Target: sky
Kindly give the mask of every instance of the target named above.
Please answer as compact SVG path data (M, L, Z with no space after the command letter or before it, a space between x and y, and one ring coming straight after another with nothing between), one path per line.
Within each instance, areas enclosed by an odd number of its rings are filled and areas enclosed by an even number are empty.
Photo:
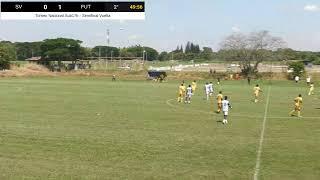
M201 46L211 47L215 50L219 50L219 43L227 36L236 32L246 33L255 31L266 30L270 31L272 35L281 37L286 41L289 48L300 50L320 51L320 0L145 0L146 6L146 20L80 21L16 21L0 21L0 39L4 40L24 42L27 41L39 41L44 39L62 37L72 38L82 40L84 46L90 47L107 44L106 33L107 29L110 29L110 45L120 47L138 44L153 47L159 51L169 51L175 49L178 45L185 44L189 41L197 43Z

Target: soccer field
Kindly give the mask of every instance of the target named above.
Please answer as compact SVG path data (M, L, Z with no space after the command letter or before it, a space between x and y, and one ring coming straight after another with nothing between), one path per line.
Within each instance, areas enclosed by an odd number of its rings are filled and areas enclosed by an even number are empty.
M143 81L119 81L113 82L108 78L95 78L65 77L63 78L23 78L1 79L0 100L0 179L146 179L254 179L254 173L258 179L292 179L303 180L320 179L320 100L316 83L316 95L306 97L308 89L303 81L298 85L288 81L258 82L263 90L260 103L252 103L254 81L250 87L245 81L224 81L221 86L216 86L215 90L222 90L224 95L228 95L233 108L229 113L229 125L224 125L220 122L223 118L221 114L215 114L216 103L204 101L203 82L198 82L198 88L191 104L177 103L176 99L179 82L158 83ZM302 118L289 117L288 113L293 109L293 100L301 92L303 100Z

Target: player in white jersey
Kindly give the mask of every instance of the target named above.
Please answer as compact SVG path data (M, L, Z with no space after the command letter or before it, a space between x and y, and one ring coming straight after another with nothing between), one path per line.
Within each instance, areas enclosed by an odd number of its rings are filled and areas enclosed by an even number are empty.
M189 85L186 91L186 96L185 103L189 103L190 105L191 101L191 98L193 94L193 91L191 85Z
M209 91L210 91L209 95L212 96L214 91L213 84L211 81L209 84Z
M228 98L229 97L225 96L223 101L222 102L222 109L224 117L223 122L223 124L227 124L228 122L227 118L229 110L230 107L232 110L232 107L229 101L228 102Z
M206 100L209 100L210 92L210 84L209 86L208 81L205 85L205 88Z
M306 79L307 85L310 85L311 81L311 76L308 76Z

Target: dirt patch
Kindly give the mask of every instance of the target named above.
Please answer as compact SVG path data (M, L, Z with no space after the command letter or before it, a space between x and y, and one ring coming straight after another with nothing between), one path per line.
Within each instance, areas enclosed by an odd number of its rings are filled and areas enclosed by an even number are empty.
M1 71L0 74L1 77L15 77L40 76L56 76L56 73L54 73L50 71L45 67L40 65L34 64L26 64L20 67L14 66L12 66L10 70Z
M135 80L147 80L147 71L139 71L117 70L112 71L96 70L82 70L66 72L52 72L44 66L35 64L26 64L20 67L16 66L12 66L11 70L0 71L0 77L15 77L44 76L86 76L107 77L111 78L114 74L118 79ZM204 80L206 79L215 80L218 78L223 79L226 77L230 77L228 73L219 73L219 72L211 74L208 72L170 72L169 70L167 80ZM259 73L259 79L285 80L287 80L287 73ZM320 73L309 73L312 77L313 81L320 79ZM244 77L240 77L240 79L245 79Z

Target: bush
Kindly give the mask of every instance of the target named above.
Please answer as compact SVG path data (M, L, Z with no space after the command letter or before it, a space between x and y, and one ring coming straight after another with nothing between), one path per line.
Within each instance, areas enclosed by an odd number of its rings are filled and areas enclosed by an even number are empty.
M290 73L290 78L292 78L296 76L297 76L301 77L304 73L305 71L305 67L303 63L304 62L293 62L289 64L289 68L294 70L292 71L294 72Z
M9 69L10 69L10 61L2 59L1 57L0 60L0 70Z
M311 63L315 64L313 65L320 65L320 58L319 58Z
M10 61L16 60L15 59L15 50L13 46L9 44L0 44L0 70L6 69L10 69Z

